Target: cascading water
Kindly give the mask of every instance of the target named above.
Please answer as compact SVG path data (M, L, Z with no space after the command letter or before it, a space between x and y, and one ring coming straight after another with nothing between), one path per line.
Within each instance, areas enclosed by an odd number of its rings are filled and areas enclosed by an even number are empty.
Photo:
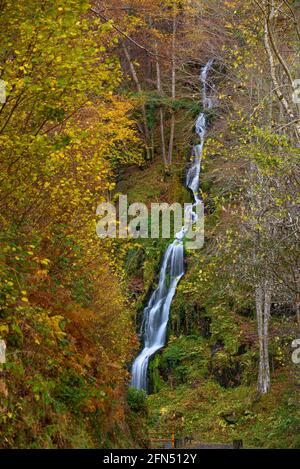
M184 274L184 253L183 238L188 228L184 227L176 234L175 239L168 247L164 255L157 289L152 294L148 304L143 313L142 332L144 344L144 348L135 360L133 364L131 386L140 389L147 390L147 374L149 359L160 349L165 345L166 335L170 309L173 298L176 292L177 285ZM196 132L200 139L200 144L193 146L192 162L187 173L186 182L186 186L192 191L194 198L193 207L202 202L198 195L201 164L201 158L205 139L206 127L206 118L205 113L200 113L195 125ZM203 86L202 104L204 109L211 109L213 103L211 98L207 96L207 76L214 60L210 60L201 71L200 79ZM195 222L196 213L192 213L192 218Z

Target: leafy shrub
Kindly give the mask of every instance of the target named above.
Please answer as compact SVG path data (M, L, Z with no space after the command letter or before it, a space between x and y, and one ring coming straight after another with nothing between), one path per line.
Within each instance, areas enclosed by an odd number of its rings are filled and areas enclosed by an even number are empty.
M128 390L127 397L127 401L129 406L132 411L140 413L146 413L147 409L147 396L145 391L130 387Z

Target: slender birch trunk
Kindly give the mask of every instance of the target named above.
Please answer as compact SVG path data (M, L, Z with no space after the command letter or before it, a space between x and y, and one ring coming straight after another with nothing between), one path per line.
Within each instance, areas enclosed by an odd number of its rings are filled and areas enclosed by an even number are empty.
M297 322L300 329L300 272L297 272L296 279L296 287L297 291L296 292L296 302L295 306Z
M146 107L144 103L141 105L142 114L144 131L146 143L146 156L147 160L151 160L151 147L150 149L151 144L150 141L151 141L149 129L147 119ZM122 43L123 49L130 68L131 74L134 81L136 85L136 87L139 93L142 94L142 87L139 80L134 63L131 59L130 54L126 45L123 41Z
M176 50L175 52L176 44L176 32L177 28L175 7L174 6L173 18L173 22L172 45L172 57L171 61L172 63L171 68L172 66L171 75L171 95L173 105L176 98ZM173 108L171 112L170 136L168 152L168 164L170 165L172 164L173 150L174 145L175 125L175 113Z
M160 126L161 146L162 156L165 168L168 166L167 158L166 153L165 137L164 122L164 113L162 104L160 104L159 110ZM162 91L161 72L160 65L158 55L158 48L157 41L155 41L155 47L157 56L156 57L156 69L157 85L157 89L158 93L162 98Z
M270 320L271 298L271 293L270 282L266 280L260 282L256 289L256 307L259 343L259 363L258 386L258 390L260 394L266 394L270 388L270 376L269 353L269 324Z
M284 95L281 90L281 85L278 80L276 70L276 62L278 61L282 67L294 92L294 87L291 73L285 61L279 51L275 41L272 29L272 25L275 14L275 9L274 0L270 2L266 3L264 26L264 41L269 63L272 82L274 87L274 91L279 101L282 105L286 113L294 125L296 136L300 143L300 123L299 106L297 106L297 115L293 112L292 106Z

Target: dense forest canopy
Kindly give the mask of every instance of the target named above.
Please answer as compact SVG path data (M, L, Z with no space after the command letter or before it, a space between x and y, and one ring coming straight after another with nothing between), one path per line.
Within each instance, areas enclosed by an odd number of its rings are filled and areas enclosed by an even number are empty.
M197 441L224 443L241 436L248 447L300 448L299 363L296 349L300 325L300 223L299 219L300 91L300 0L94 0L32 0L20 1L0 0L0 179L0 281L0 358L0 446L4 448L50 448L149 447L151 433L161 437L175 431L179 438L192 434ZM194 124L201 111L205 114L208 128L202 157L199 195L205 204L205 242L202 249L185 251L185 272L171 307L166 346L151 358L148 373L149 395L129 387L132 363L140 348L139 333L142 313L152 292L157 285L161 259L171 239L99 239L96 232L97 206L102 202L117 203L118 194L126 194L130 203L188 203L192 197L182 183L194 147L198 142ZM210 59L212 64L206 85L212 107L202 101L200 72Z

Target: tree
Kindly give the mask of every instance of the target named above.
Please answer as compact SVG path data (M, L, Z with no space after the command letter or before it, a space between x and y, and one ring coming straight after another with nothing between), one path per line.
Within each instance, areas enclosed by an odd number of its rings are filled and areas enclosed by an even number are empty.
M117 172L126 164L142 163L141 145L132 116L136 101L116 93L123 78L120 63L113 51L115 44L110 22L101 22L91 11L89 2L70 0L62 2L29 0L16 5L11 1L2 2L0 9L0 76L7 85L7 101L0 106L1 187L0 250L0 334L8 344L9 362L5 371L9 390L9 400L5 397L6 412L14 416L9 423L0 417L1 446L16 447L16 433L22 446L75 446L75 439L83 437L84 445L99 446L113 434L117 422L125 422L125 388L128 377L126 362L130 360L135 338L122 282L124 249L112 240L101 243L96 234L96 206L111 197ZM45 420L56 430L47 435ZM22 376L14 372L22 369ZM76 423L80 415L80 428Z
M195 91L199 94L199 83L197 74L190 70L196 63L198 73L201 67L200 51L203 46L201 40L203 35L200 26L199 12L202 7L202 2L184 2L177 0L167 1L151 0L135 1L128 2L97 2L94 9L104 19L111 19L116 36L122 38L122 47L118 51L124 71L131 76L135 90L141 99L141 123L139 127L146 145L147 158L150 158L150 148L152 154L160 152L166 171L171 168L175 149L181 143L176 128L184 125L190 129L190 120L196 118L193 102ZM193 133L189 130L191 138Z

